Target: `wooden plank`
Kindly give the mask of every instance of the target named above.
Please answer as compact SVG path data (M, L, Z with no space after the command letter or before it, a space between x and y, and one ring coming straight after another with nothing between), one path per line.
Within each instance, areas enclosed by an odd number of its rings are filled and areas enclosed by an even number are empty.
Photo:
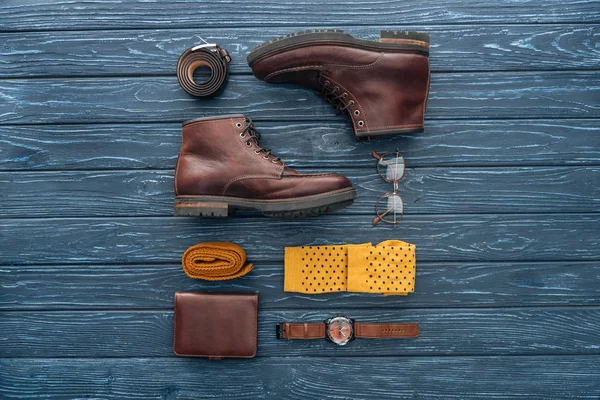
M96 263L100 264L129 263L177 263L184 250L193 244L209 241L234 241L246 249L250 259L257 261L282 261L284 246L377 242L393 238L399 238L417 246L419 261L543 261L598 260L600 256L598 229L600 216L596 214L460 215L406 215L399 226L371 226L372 216L366 215L330 215L294 220L272 220L265 218L198 219L194 218L90 218L58 219L0 219L0 238L5 248L12 251L0 253L0 264L69 264Z
M261 143L271 148L290 165L300 167L317 167L323 170L339 167L374 167L371 151L401 150L409 167L528 165L600 165L600 122L596 120L579 119L564 121L540 120L494 120L428 121L425 133L416 135L401 135L369 141L356 142L346 121L334 122L279 123L263 121L255 123L263 135ZM0 125L0 170L91 169L173 169L181 143L181 123L141 124L133 126L125 124L59 125Z
M201 42L198 29L167 29L169 30L33 32L18 34L0 34L0 42L5 44L0 51L0 56L6 61L0 65L0 77L93 76L173 75L178 58L184 50ZM430 58L432 71L476 71L596 69L600 61L600 57L593 45L600 35L600 27L596 25L503 25L476 26L455 25L432 27L406 27L405 30L418 30L428 32L432 38L432 48ZM232 58L230 73L251 73L245 58L251 49L266 41L290 33L290 28L279 28L259 31L254 28L236 27L224 31L220 29L207 29L202 32L203 37L228 50ZM370 40L379 40L381 26L356 26L343 30L358 37Z
M353 356L459 355L533 355L598 354L600 349L600 308L522 308L514 309L387 310L344 310L344 314L359 321L376 321L419 322L419 339L403 340L357 340L347 347ZM0 342L0 352L4 358L40 358L53 357L59 354L63 357L173 357L173 312L168 311L27 312L1 312L0 337L7 338ZM277 340L274 327L283 321L318 322L339 314L338 310L331 308L323 311L260 311L258 329L258 356L320 356L335 356L340 354L340 349L324 340L315 340L302 342Z
M69 79L21 79L0 81L0 92L5 100L0 105L0 124L120 122L180 122L191 117L230 113L246 113L257 120L340 121L343 117L334 117L334 110L313 91L298 86L267 84L251 76L232 76L224 93L216 98L200 100L193 98L183 91L174 77ZM599 118L600 112L597 101L600 94L600 86L591 82L599 82L600 72L491 72L487 73L454 73L433 75L429 94L427 119L504 118L530 118L533 114L538 118Z
M232 1L220 0L200 5L192 0L140 2L133 0L110 2L93 0L82 3L73 3L67 0L18 1L12 0L0 10L0 18L3 22L2 31L138 28L167 28L186 27L200 30L210 27L223 28L241 26L265 27L270 26L318 26L322 28L354 24L393 24L394 28L409 24L488 23L546 23L563 22L592 23L600 21L597 3L592 0L586 0L566 3L558 0L547 0L542 8L534 1L514 2L509 0L475 3L456 0L448 1L434 0L425 3L414 0L400 2L387 0L367 3L356 0L329 2L325 8L322 2L311 0L302 2L270 0L260 2Z
M6 400L47 399L98 398L120 400L124 398L162 399L179 398L218 398L229 397L239 399L320 399L325 392L334 394L339 400L417 398L472 399L547 399L551 398L592 399L600 396L598 356L401 357L372 358L351 356L352 348L338 349L338 358L257 358L249 360L229 360L222 362L186 358L170 359L8 359L0 360L0 391Z
M314 296L283 292L283 268L277 263L257 263L251 273L233 282L210 282L190 279L183 272L180 264L152 265L88 265L0 266L0 280L3 290L0 299L0 310L23 310L128 309L171 309L173 304L173 292L178 291L238 292L260 292L260 309L339 309L376 308L380 310L434 307L486 307L579 306L600 306L600 288L596 280L600 272L600 262L516 262L504 263L484 262L436 263L419 261L417 267L416 292L407 296L360 295L355 293L342 293Z
M399 185L399 191L405 203L405 214L414 214L573 212L600 212L600 167L511 167L507 168L425 168L409 169ZM159 171L39 172L10 172L0 173L0 190L5 194L0 199L0 218L39 217L142 216L173 216L173 170ZM359 214L372 215L377 198L393 188L382 180L373 167L348 170L332 167L327 171L336 171L351 179L358 191L359 197L352 206L344 209L338 214ZM305 169L306 173L317 173L323 170ZM529 182L525 189L522 182Z

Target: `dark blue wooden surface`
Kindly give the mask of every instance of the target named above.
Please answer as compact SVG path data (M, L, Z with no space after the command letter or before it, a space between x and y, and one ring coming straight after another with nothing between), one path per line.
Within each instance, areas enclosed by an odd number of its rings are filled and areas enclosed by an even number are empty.
M228 398L355 399L424 398L465 399L600 398L600 1L469 1L463 0L347 1L125 1L7 0L0 7L0 399L175 399ZM314 27L342 29L365 38L376 39L380 29L417 29L432 34L432 79L425 133L356 143L346 122L315 94L300 87L268 85L253 78L244 57L256 45L277 36ZM188 118L240 111L253 116L266 144L290 164L306 171L336 171L350 176L361 197L350 207L332 215L296 221L275 221L247 215L225 221L171 218L173 169L180 141L180 122ZM416 292L406 298L346 293L313 297L283 292L283 245L377 241L396 238L418 245ZM214 362L172 356L172 294L177 291L260 292L259 353L254 360ZM420 321L421 337L408 341L357 341L342 349L323 341L277 342L272 327L281 320L320 320L339 313L370 321ZM212 100L194 100L179 88L175 75L176 59L184 49L198 43L200 36L219 42L233 54L231 81L222 96ZM230 240L245 247L256 269L246 277L227 283L194 281L184 276L178 258L189 245L208 240ZM398 227L370 227L374 202L390 187L378 178L369 152L397 149L405 154L408 170L399 187L406 204L406 216Z

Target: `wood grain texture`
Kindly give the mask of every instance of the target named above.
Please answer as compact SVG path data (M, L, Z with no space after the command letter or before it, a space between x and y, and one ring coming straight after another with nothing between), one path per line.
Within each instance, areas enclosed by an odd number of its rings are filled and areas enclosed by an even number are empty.
M400 2L391 0L368 2L357 0L331 1L326 4L313 0L303 2L271 0L256 2L219 0L199 3L193 0L161 1L150 2L131 0L112 2L92 0L77 4L67 0L54 0L28 1L10 0L0 11L0 18L3 22L2 31L128 28L161 28L192 27L198 29L213 27L257 26L262 30L268 26L315 26L324 27L354 24L392 24L395 28L410 24L469 23L545 23L562 22L595 23L600 22L600 13L594 0L584 0L566 3L558 0L547 0L542 7L534 0L519 1L503 0L492 3L475 3L458 0L447 1L433 0L425 3L414 0Z
M341 349L325 340L295 341L279 341L275 335L275 325L282 322L321 322L340 313L333 305L327 311L259 311L258 336L258 356L284 357L295 356L309 357L336 356L402 356L435 354L440 355L523 355L600 354L600 308L535 308L500 310L496 309L408 310L344 310L344 314L359 321L419 322L419 335L418 339L392 340L357 340ZM114 357L173 357L173 312L168 311L29 312L1 312L0 336L7 338L0 342L0 352L5 358L34 357L48 358L59 354L63 357L91 357L95 358Z
M373 308L380 310L414 308L572 306L600 306L600 288L596 280L600 273L600 262L476 262L440 263L419 261L417 265L416 291L408 296L391 296L339 293L315 296L282 292L284 273L282 264L258 262L250 258L256 268L249 274L235 281L219 282L192 280L185 275L179 263L151 265L86 265L0 266L0 281L3 289L0 295L0 311L47 310L157 309L170 310L173 305L173 293L177 291L220 292L259 292L260 309L296 309L335 310Z
M0 120L1 124L120 122L179 122L194 117L218 114L245 113L258 120L329 121L341 121L343 116L335 116L333 107L322 100L316 92L298 86L267 84L251 76L231 76L226 91L219 97L201 100L193 98L183 91L174 77L67 79L21 79L0 81L0 92L5 100L0 105ZM600 72L505 72L433 74L428 100L427 119L506 118L530 118L533 114L538 118L600 118L600 107L597 101L600 95Z
M209 241L234 241L246 249L249 257L256 261L283 261L283 246L317 245L322 244L378 242L396 238L415 244L419 261L547 261L600 260L599 216L595 214L544 214L522 215L492 214L470 215L406 215L398 227L386 226L371 227L372 216L331 214L318 217L293 220L271 220L263 218L200 219L194 218L134 218L0 219L0 238L4 246L12 251L0 253L0 264L31 264L109 263L174 263L179 261L183 251L193 244Z
M405 204L405 214L518 213L600 212L600 167L511 167L507 168L409 168L399 184L399 191ZM40 172L0 172L0 189L4 194L0 199L0 218L119 216L173 216L173 170L158 171ZM373 215L375 204L381 195L393 189L392 185L384 182L373 168L329 169L349 177L360 195L353 205L340 211L337 215L350 214ZM318 173L324 170L304 169L308 173Z
M503 0L495 2L387 0L367 1L216 0L211 2L192 0L5 0L0 11L0 399L271 399L319 400L330 394L339 399L600 399L600 106L600 9L598 0L559 1ZM276 36L311 28L338 28L375 41L381 29L424 30L432 35L432 82L425 133L354 142L348 123L312 91L292 85L267 85L252 76L244 58L253 47ZM279 221L242 214L236 219L216 220L171 217L173 169L181 141L181 122L189 118L236 112L249 114L263 133L262 144L303 171L335 171L351 176L361 195L353 206L331 215L294 221ZM292 245L375 242L398 238L418 245L416 292L406 297L344 293L314 296L283 292L283 247ZM260 292L259 358L218 362L175 357L171 351L173 293L177 291ZM341 349L324 341L276 342L272 325L283 320L317 320L342 313L364 321L418 321L422 332L418 340L356 341ZM219 43L233 53L232 76L224 95L206 102L186 96L175 80L175 63L183 50L200 42L200 37ZM226 282L207 282L189 279L180 268L180 255L191 244L220 240L242 244L256 268L244 278ZM373 201L391 187L376 176L371 150L404 152L409 169L400 187L408 212L399 226L371 228Z
M428 121L426 133L414 135L401 135L369 141L356 142L346 121L334 122L279 123L264 121L257 122L256 126L262 133L261 144L272 149L290 165L298 167L317 167L323 170L340 167L362 167L375 168L371 150L386 151L398 149L403 152L408 167L431 167L567 165L600 165L600 120L577 119L564 121L554 120L493 120ZM177 155L181 145L181 123L151 124L140 123L134 126L125 124L57 125L0 125L0 170L19 170L142 169L174 169Z
M37 360L8 359L0 360L0 391L7 400L34 399L47 399L97 398L120 400L124 398L164 399L217 398L226 395L238 399L280 399L320 400L325 392L335 393L337 399L344 400L368 399L393 399L413 397L455 399L459 400L488 398L517 399L547 399L551 398L594 399L600 395L598 356L448 357L394 357L378 358L356 357L312 358L257 358L249 360L229 360L221 362L193 359L47 359ZM349 384L348 376L360 377L360 385Z
M5 44L0 50L0 57L6 61L0 64L0 77L99 76L174 75L178 58L183 51L201 42L198 29L168 29L168 30L37 32L14 34L0 34L0 42ZM600 59L600 54L595 45L600 37L600 25L487 25L482 26L450 25L439 27L406 27L405 30L425 31L431 35L432 41L430 59L432 71L479 71L597 69ZM246 62L246 56L253 48L266 41L291 33L290 28L276 28L266 31L253 28L234 28L225 30L212 28L202 30L202 37L218 44L230 53L232 61L229 65L231 74L252 73ZM381 28L377 26L344 27L344 31L366 40L378 40Z

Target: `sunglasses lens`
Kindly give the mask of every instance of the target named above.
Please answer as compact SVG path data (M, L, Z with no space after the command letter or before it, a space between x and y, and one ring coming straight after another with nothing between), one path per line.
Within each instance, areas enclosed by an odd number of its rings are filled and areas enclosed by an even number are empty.
M401 219L403 214L403 208L404 206L402 198L397 194L390 193L384 196L379 199L376 206L378 215L382 221L389 223L394 224L398 223Z
M392 182L400 180L404 174L405 168L405 164L403 156L399 153L388 153L378 161L377 168L381 176L384 180Z

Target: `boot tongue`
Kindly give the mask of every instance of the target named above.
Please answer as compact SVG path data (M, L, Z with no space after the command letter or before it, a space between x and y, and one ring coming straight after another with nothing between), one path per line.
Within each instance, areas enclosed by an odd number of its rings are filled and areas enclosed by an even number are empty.
M265 150L265 154L267 154L274 159L283 162L278 158L272 155L270 149L263 149L260 143L260 137L261 137L260 133L255 129L253 124L251 122L250 127L252 128L248 130L249 140L253 141L255 145L260 149L256 151L261 151ZM284 166L283 174L292 175L298 175L298 173L293 169Z

